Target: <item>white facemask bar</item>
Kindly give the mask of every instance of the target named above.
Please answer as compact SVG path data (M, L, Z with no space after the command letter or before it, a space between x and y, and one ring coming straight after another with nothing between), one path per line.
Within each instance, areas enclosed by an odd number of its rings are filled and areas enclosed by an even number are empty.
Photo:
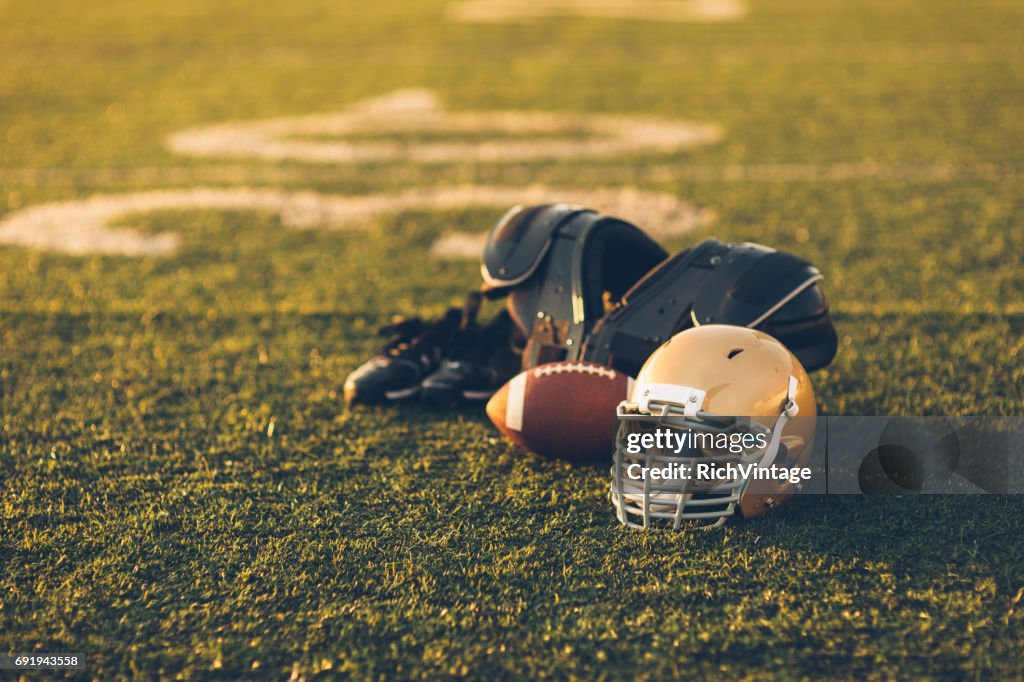
M674 530L682 529L684 523L704 523L703 528L719 526L733 514L741 496L742 480L723 482L706 489L695 489L691 480L677 480L673 482L656 482L649 476L640 481L627 478L628 465L635 463L653 467L663 463L665 458L643 455L624 459L621 449L616 455L616 462L612 469L611 497L619 519L624 525L636 528L654 528L659 520L670 521Z

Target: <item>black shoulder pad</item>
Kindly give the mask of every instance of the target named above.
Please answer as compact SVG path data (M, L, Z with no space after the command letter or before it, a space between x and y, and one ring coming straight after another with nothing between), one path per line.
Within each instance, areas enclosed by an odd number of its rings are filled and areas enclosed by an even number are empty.
M692 304L693 319L698 324L728 324L740 326L757 327L802 292L822 279L821 273L808 262L792 254L777 251L758 244L744 243L732 247L722 254L694 297Z
M738 245L707 239L696 246L661 263L634 285L623 297L620 305L603 317L594 327L585 342L583 359L611 366L633 376L654 350L672 335L695 325L726 324L760 329L775 337L790 349L809 371L827 366L836 354L837 338L824 294L820 287L821 273L808 262L796 256L756 244L746 243Z
M490 232L484 251L481 270L484 281L483 289L491 295L498 294L525 281L536 271L550 248L559 227L574 216L584 212L593 212L578 206L563 204L543 204L526 207L517 206L506 213Z

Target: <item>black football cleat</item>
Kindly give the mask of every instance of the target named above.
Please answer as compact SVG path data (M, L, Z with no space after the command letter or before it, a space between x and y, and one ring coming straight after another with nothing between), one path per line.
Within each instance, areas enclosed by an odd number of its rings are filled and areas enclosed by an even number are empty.
M485 365L455 360L443 361L440 369L433 373L422 382L421 395L424 402L435 407L446 408L468 403L477 403L486 401L502 384L493 370Z
M462 327L458 341L449 356L441 365L439 369L423 380L420 393L423 401L431 406L445 408L484 403L510 378L520 369L520 358L513 350L513 334L515 327L506 311L502 311L483 328L473 324Z
M450 307L445 315L437 320L425 321L419 318L398 319L393 324L380 328L379 334L394 337L371 359L352 372L346 379L344 385L344 397L350 403L379 404L404 400L415 397L419 392L423 379L437 369L457 337L464 314L462 310Z

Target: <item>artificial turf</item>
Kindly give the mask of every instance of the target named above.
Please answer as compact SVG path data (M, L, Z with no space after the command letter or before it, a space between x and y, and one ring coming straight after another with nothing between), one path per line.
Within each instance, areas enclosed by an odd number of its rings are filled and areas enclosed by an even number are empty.
M344 406L340 383L376 347L375 328L394 314L437 314L478 281L478 263L426 259L431 241L448 230L483 232L503 211L478 208L379 216L361 231L285 230L273 215L178 210L131 217L130 226L183 235L182 249L167 257L76 256L0 245L0 651L79 651L87 656L81 677L301 677L663 679L691 674L730 678L1013 679L1024 676L1024 548L1021 497L799 497L766 517L699 534L632 533L619 527L607 498L608 468L540 460L503 441L481 412ZM441 2L159 3L147 2L0 4L0 217L27 206L103 193L202 185L287 187L342 195L463 183L619 187L674 193L716 213L714 224L665 242L677 249L707 236L758 241L805 255L822 270L841 341L835 364L813 376L821 412L839 415L1024 413L1024 178L1021 173L1024 133L1024 8L1013 2L749 2L749 16L732 23L684 24L582 18L507 25L450 23ZM531 110L675 117L717 123L725 132L722 142L680 153L514 164L372 164L324 166L183 158L165 150L165 135L193 125L340 110L353 101L405 87L431 87L453 110Z

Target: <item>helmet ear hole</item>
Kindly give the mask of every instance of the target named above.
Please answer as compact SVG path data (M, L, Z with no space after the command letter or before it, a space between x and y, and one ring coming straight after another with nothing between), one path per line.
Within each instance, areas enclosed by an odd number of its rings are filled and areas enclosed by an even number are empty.
M730 360L742 353L745 350L742 348L734 348L728 352L727 357Z

